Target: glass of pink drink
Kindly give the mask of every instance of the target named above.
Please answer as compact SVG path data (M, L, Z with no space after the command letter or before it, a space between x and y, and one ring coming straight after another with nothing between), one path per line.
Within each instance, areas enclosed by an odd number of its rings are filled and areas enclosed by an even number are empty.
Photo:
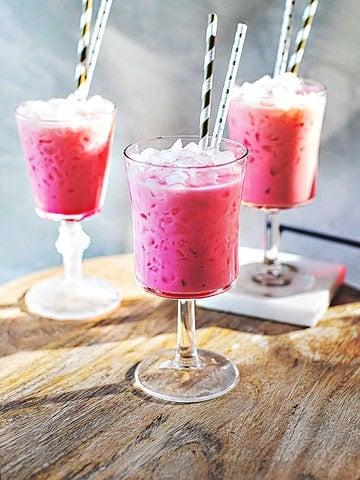
M283 296L307 290L313 286L315 280L305 272L298 271L294 266L281 263L279 257L279 239L278 212L283 209L287 209L307 204L314 198L316 187L320 139L326 100L326 92L324 86L317 81L301 79L292 73L286 73L273 78L265 77L252 84L246 83L241 87L237 87L230 103L228 119L229 137L246 145L249 150L249 157L243 196L243 201L246 206L262 209L266 215L264 242L264 263L247 264L242 269L238 285L244 286L248 290L268 296Z
M140 363L135 372L136 383L147 393L162 399L180 402L197 402L216 397L229 391L237 382L238 374L236 366L222 355L204 350L197 350L195 338L195 299L207 297L223 292L231 287L238 275L238 244L240 205L247 153L247 149L237 142L222 140L219 149L209 148L202 150L198 145L199 137L160 137L127 146L124 153L133 220L135 271L136 279L146 291L159 296L178 300L178 341L176 351L167 350L154 354Z
M112 103L98 96L93 97L86 101L79 101L73 95L66 99L52 99L48 101L29 101L17 106L15 113L19 134L25 157L36 210L39 216L49 220L60 221L59 236L55 247L63 255L64 275L47 279L35 285L27 292L25 299L28 311L46 317L59 320L80 320L102 316L117 307L121 299L115 287L103 279L82 276L82 258L84 250L88 247L90 240L83 230L80 221L99 212L103 206L106 188L115 120L116 109Z

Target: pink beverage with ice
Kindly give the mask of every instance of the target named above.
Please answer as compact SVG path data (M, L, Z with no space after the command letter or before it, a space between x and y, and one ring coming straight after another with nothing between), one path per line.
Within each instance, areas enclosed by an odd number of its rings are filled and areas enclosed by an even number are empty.
M244 165L247 152L245 147L234 142L222 141L228 151L220 152L214 149L201 150L196 143L183 139L187 144L183 147L180 139L171 147L174 140L162 151L164 137L155 140L147 144L134 144L125 149L125 159L132 210L134 237L135 270L136 278L146 290L164 297L196 299L213 295L229 288L238 276L238 255L239 214L244 172Z
M309 202L315 194L320 139L326 100L325 88L317 82L302 79L291 73L286 73L273 78L266 76L251 84L246 82L240 87L236 87L230 103L228 118L229 137L246 145L249 150L249 157L243 195L243 200L251 206L278 209L286 209Z
M77 100L73 94L66 99L52 99L48 101L31 101L21 104L16 111L16 115L21 143L24 151L37 213L41 216L50 219L80 220L96 213L102 208L106 187L107 176L115 121L115 107L111 102L96 95L85 102Z

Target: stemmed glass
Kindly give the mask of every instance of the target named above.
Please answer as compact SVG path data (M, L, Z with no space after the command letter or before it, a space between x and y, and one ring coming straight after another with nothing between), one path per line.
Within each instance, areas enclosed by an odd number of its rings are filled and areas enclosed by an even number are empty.
M48 278L36 284L27 291L25 298L26 306L30 312L45 317L58 320L79 320L99 317L113 310L119 305L120 297L116 288L110 283L100 278L82 276L82 258L84 250L89 246L90 238L83 230L80 221L99 212L103 206L106 188L116 112L115 106L109 101L96 96L86 101L80 101L74 98L24 102L16 108L15 112L21 144L24 152L34 200L36 213L42 218L60 222L59 236L55 246L63 258L64 275Z
M177 346L175 351L167 350L158 352L143 360L136 368L135 377L136 384L149 394L162 399L179 402L196 402L210 399L228 392L237 383L238 373L236 366L222 355L209 351L197 349L195 335L195 299L207 297L221 293L229 289L238 276L238 239L241 196L247 153L247 149L237 142L222 140L218 150L210 148L205 151L198 147L199 138L195 136L159 137L130 145L125 149L124 154L133 220L135 272L136 279L146 291L158 296L178 300ZM221 155L212 157L214 151Z
M271 88L264 92L264 88L251 90L251 83L240 89L237 85L230 103L228 119L229 138L244 143L249 149L249 157L243 196L243 202L247 206L265 211L265 225L263 241L264 258L262 263L249 263L242 266L237 286L251 293L267 296L284 296L307 291L314 286L315 280L311 274L292 265L281 262L280 254L279 211L309 203L315 196L320 139L326 100L326 89L321 83L308 79L299 79L293 74L285 74L289 80L299 82L299 88L290 94Z

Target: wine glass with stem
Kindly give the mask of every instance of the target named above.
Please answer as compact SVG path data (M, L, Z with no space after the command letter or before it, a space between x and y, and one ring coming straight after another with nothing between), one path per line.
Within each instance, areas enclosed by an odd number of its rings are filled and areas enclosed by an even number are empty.
M229 108L228 123L229 137L246 145L249 150L249 157L243 196L243 203L248 207L260 209L265 213L265 224L263 240L263 261L246 264L242 266L237 286L257 295L272 296L284 296L308 291L315 285L315 278L311 273L281 260L280 248L279 211L307 204L315 197L320 142L326 99L326 89L320 82L308 79L299 79L299 88L291 93L281 92L280 97L270 88L265 93L263 88L251 91L248 84L243 88L236 87Z
M135 382L146 393L165 400L179 402L196 402L210 399L226 393L234 387L238 378L238 369L229 359L217 353L196 348L195 300L224 292L231 287L238 275L238 243L240 204L247 154L247 149L241 144L223 138L218 148L200 149L198 136L170 136L156 138L132 144L125 148L124 157L132 212L134 249L135 275L138 282L147 292L165 298L176 299L178 303L177 338L177 349L157 352L140 362L135 371Z
M66 99L52 99L48 101L27 101L16 107L15 114L20 140L24 153L34 201L36 213L42 218L60 222L59 236L56 242L56 248L63 258L63 275L47 278L32 286L25 295L25 301L27 308L31 313L57 320L81 320L100 317L114 310L120 303L119 291L109 282L104 279L95 277L83 277L82 272L82 259L84 250L89 246L90 238L84 231L80 222L100 211L104 203L115 122L116 109L113 103L98 96L85 100L78 100L73 96Z

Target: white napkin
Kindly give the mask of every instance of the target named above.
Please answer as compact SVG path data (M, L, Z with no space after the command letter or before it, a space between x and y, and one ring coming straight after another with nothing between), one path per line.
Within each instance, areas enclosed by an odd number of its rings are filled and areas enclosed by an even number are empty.
M289 294L289 287L274 287L279 291L283 292L285 296L275 296L271 297L256 295L247 292L241 285L249 284L252 280L247 275L241 274L241 266L248 263L259 262L263 261L263 251L247 247L241 247L239 252L240 260L240 275L238 281L229 291L209 298L197 300L196 304L201 307L232 313L250 316L292 324L307 326L313 326L323 316L331 301L337 289L344 281L346 269L344 265L323 262L292 254L282 253L280 257L281 261L296 266L299 270L312 274L315 278L315 282L312 288L305 293Z

